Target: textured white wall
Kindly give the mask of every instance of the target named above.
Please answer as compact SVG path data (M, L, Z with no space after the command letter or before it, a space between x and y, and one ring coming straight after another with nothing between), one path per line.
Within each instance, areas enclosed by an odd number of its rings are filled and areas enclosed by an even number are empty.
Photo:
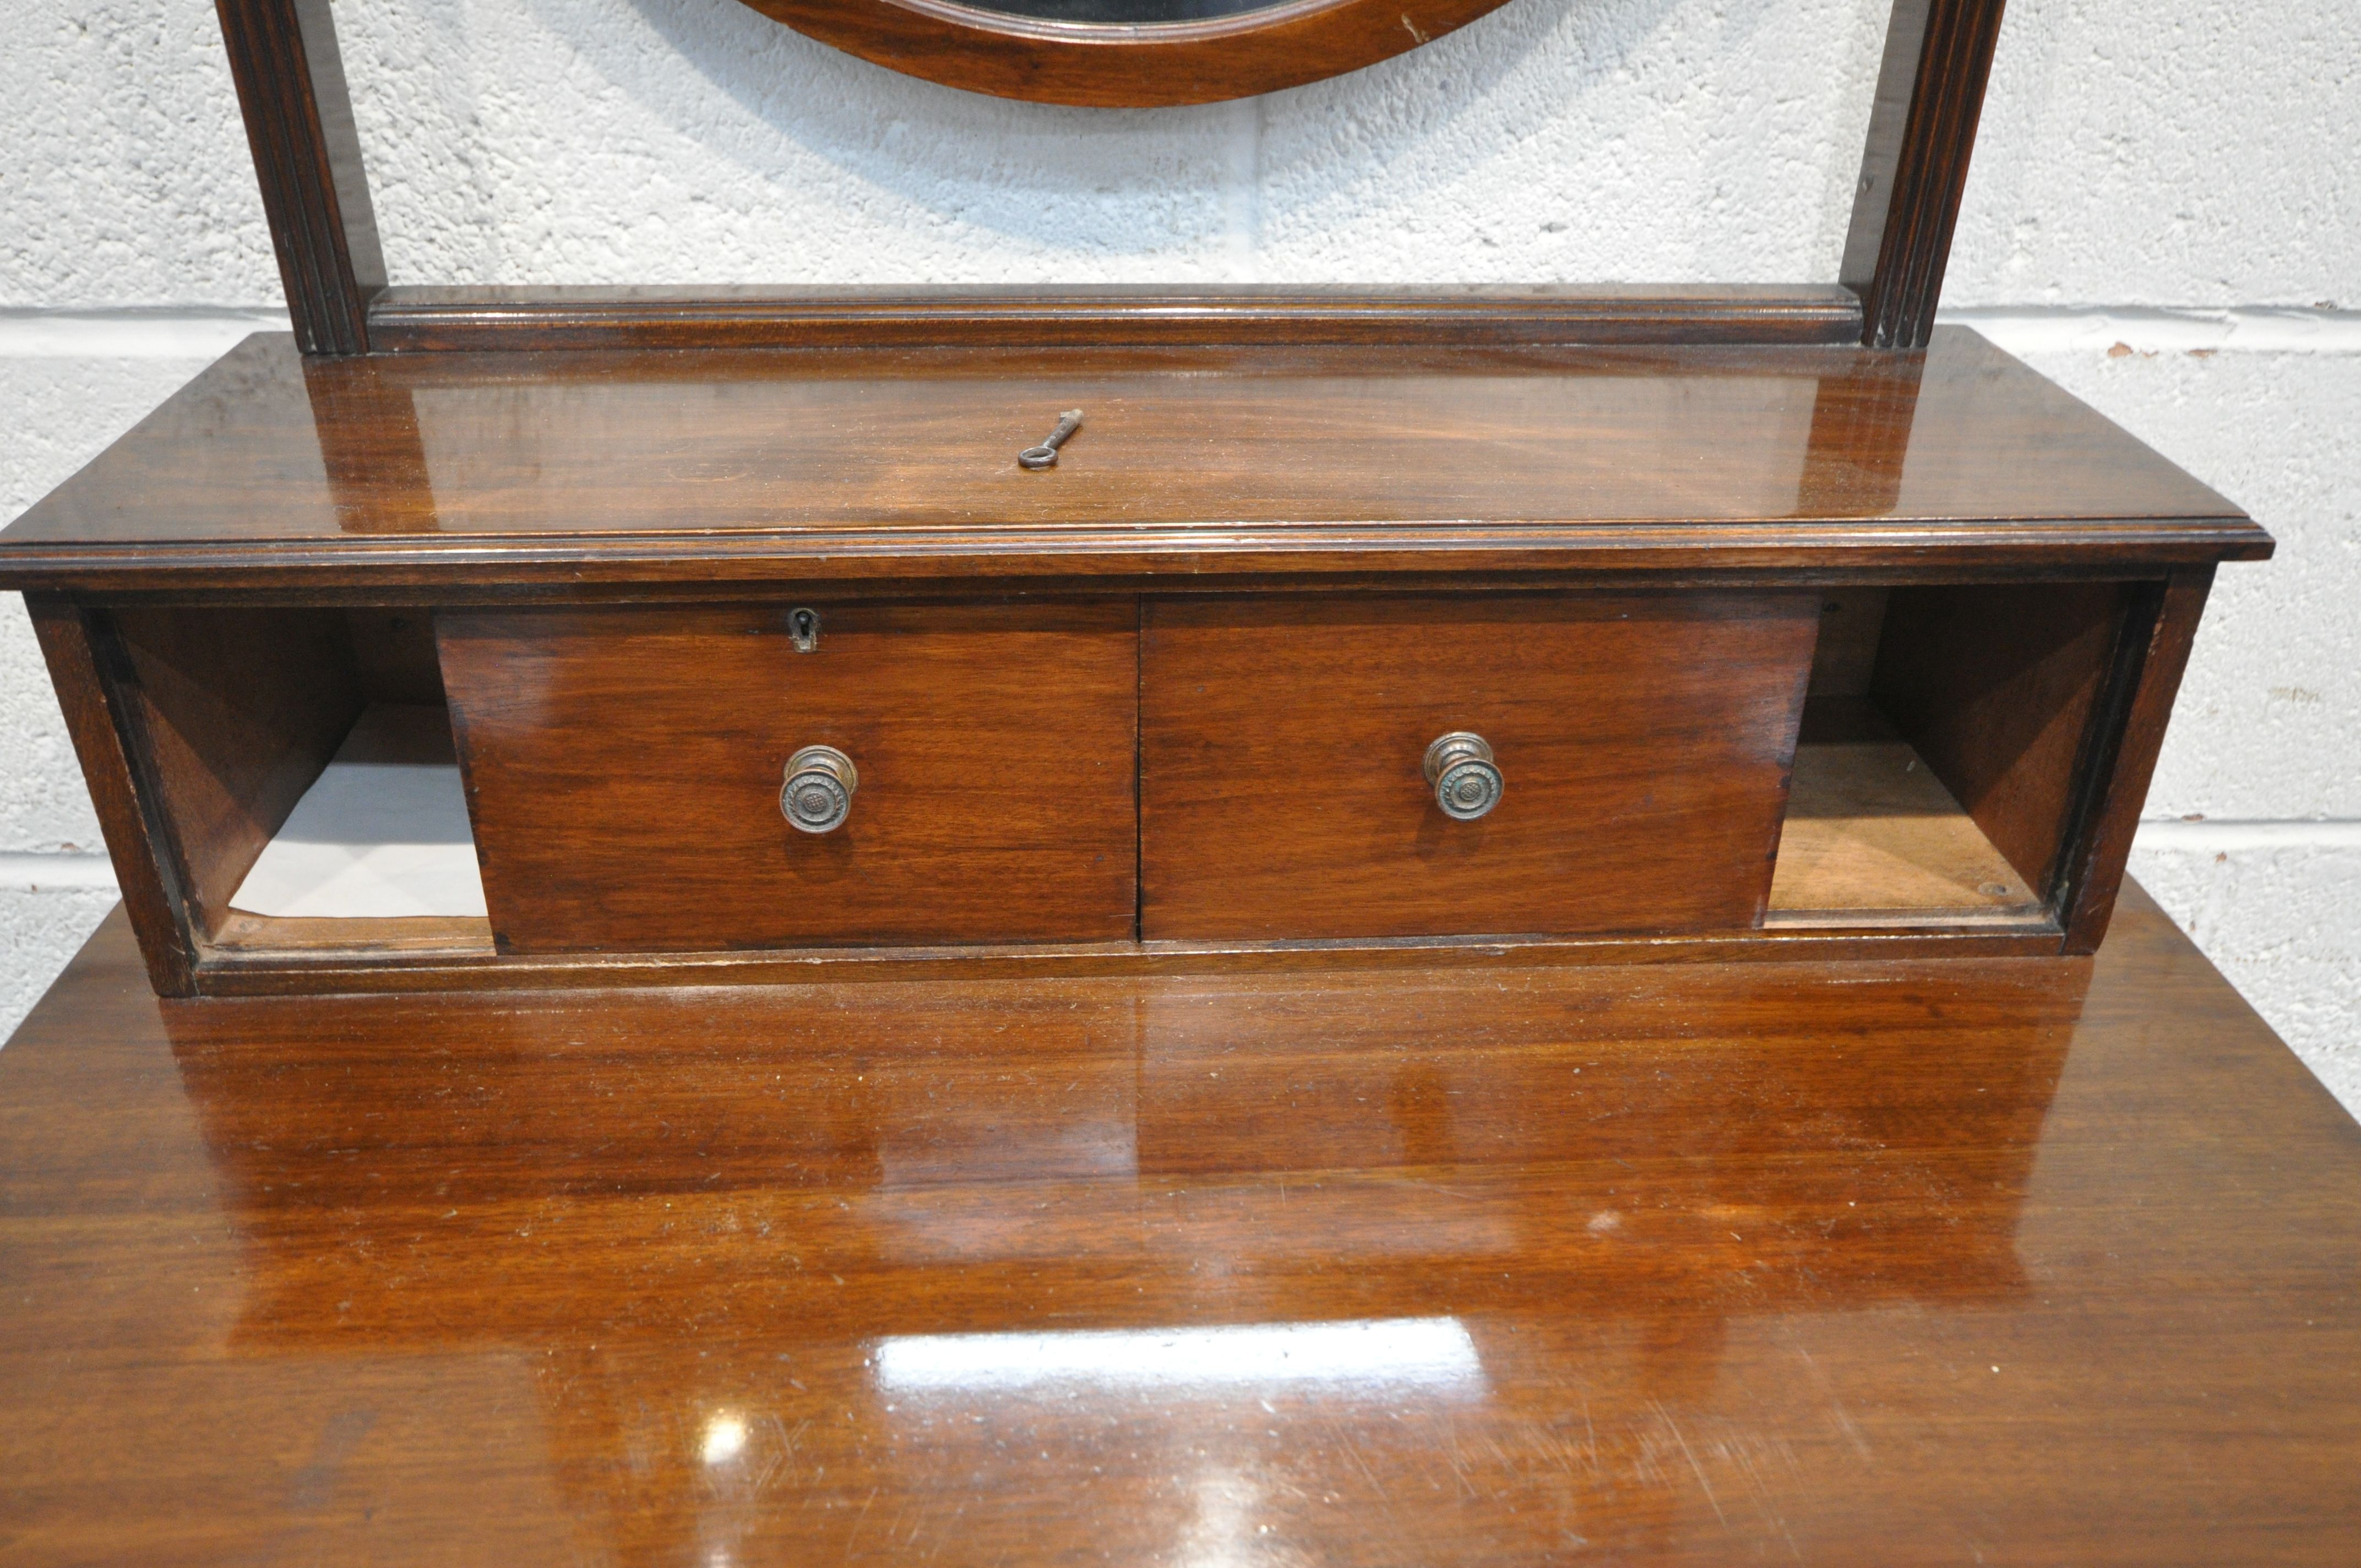
M677 281L1663 279L1686 276L1777 280L1834 274L1883 36L1879 0L1520 0L1454 36L1349 78L1235 104L1117 113L1017 104L911 81L810 42L730 0L408 0L349 11L347 57L391 271L399 280Z
M1144 114L1005 104L903 79L808 43L727 0L398 0L338 10L390 265L399 280L588 281L1797 280L1833 275L1880 38L1883 0L1518 0L1451 38L1358 75L1241 104ZM2134 868L2350 1105L2361 1099L2361 11L2343 0L2015 0L2004 37L1948 293L1960 313L2251 509L2283 542L2277 563L2224 571L2151 799ZM210 8L99 0L26 25L0 63L0 94L16 106L0 179L0 513L14 516L275 306L279 290ZM19 608L0 610L0 1027L11 1026L109 900L94 828Z

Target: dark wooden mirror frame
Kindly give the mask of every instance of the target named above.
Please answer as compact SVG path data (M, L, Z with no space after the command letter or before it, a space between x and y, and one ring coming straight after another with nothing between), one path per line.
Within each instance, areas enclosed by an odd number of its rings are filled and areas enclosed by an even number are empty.
M1047 19L939 0L743 0L749 6L800 32L881 66L955 88L1020 100L1097 107L1150 107L1217 102L1277 91L1355 71L1422 45L1498 7L1506 0L1290 0L1217 17L1172 23L1110 24Z
M1582 288L786 289L700 289L389 286L327 0L215 0L299 345L313 356L458 349L954 343L968 345L1659 343L1843 344L1915 350L1929 340L2004 0L1894 0L1839 281L1830 285Z

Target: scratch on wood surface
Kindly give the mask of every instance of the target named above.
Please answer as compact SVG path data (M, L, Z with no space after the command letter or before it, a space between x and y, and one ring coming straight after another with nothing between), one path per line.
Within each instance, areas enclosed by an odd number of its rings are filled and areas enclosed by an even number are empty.
M1720 1523L1727 1526L1727 1518L1711 1484L1675 1420L1659 1400L1652 1400L1650 1404L1679 1446Z

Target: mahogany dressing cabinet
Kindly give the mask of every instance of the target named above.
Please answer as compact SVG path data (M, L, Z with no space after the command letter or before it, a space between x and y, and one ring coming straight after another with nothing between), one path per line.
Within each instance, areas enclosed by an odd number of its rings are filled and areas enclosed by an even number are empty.
M1994 0L1905 0L1896 12L1843 284L1786 288L1134 291L489 291L385 285L324 5L224 0L222 9L296 325L235 349L0 536L0 585L27 591L155 989L175 994L930 973L980 975L1614 959L2089 953L2101 939L2212 574L2272 547L2238 509L1971 332L1930 324L2000 7ZM262 903L241 892L339 757L445 769L473 903L390 915ZM1137 102L1256 89L1203 65L1188 93L1140 75ZM1025 95L1110 101L1055 82Z
M0 1552L11 1563L1228 1563L1511 1568L1543 1563L2350 1563L2361 1560L2361 1131L2123 872L2132 832L2215 567L2272 548L2239 510L1972 333L1932 325L2001 0L1897 0L1840 280L1788 287L1393 290L487 290L388 284L325 0L218 0L294 328L247 340L0 536L0 585L26 590L125 898L0 1057ZM1488 9L1494 0L751 0L821 39L939 82L1061 103L1179 104L1280 87L1397 53Z

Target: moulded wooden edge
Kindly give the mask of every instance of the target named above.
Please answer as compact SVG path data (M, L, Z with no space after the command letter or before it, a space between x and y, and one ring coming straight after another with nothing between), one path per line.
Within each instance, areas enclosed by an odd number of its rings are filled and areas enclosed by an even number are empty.
M1073 289L946 287L874 291L845 288L621 288L394 286L375 295L368 311L369 343L379 353L647 347L866 346L1056 347L1060 346L1626 344L1840 345L1858 343L1863 324L1860 296L1839 284L1563 288L1513 286L1409 289L1243 287Z
M2004 9L2004 0L1895 0L1886 44L1842 276L1864 295L1864 344L1882 347L1923 347L1932 333Z
M1866 931L1922 932L1938 925L1952 934L1993 931L2059 931L2054 917L2037 908L1997 907L1987 911L1929 907L1922 908L1815 910L1811 909L1771 910L1765 913L1764 930L1773 932Z
M751 7L817 39L882 66L954 88L1020 100L1090 107L1154 107L1216 102L1285 89L1357 70L1429 42L1498 7L1505 0L1284 0L1229 15L1173 23L1099 24L1022 16L940 0L744 0Z
M1182 523L1097 528L973 527L760 530L673 534L378 535L294 541L28 543L0 545L0 589L105 595L351 588L371 596L513 587L575 590L622 584L643 587L934 579L1049 587L1068 581L1094 592L1262 578L1271 587L1308 587L1345 575L1375 579L1418 574L1556 574L1622 578L1633 574L1830 574L1829 580L1947 580L1955 573L2149 577L2176 566L2268 559L2275 542L2249 518L2232 513L2215 518L1924 521L1885 524L1801 520L1658 523L1379 522L1229 525Z
M367 352L366 302L387 280L346 78L327 0L215 0L225 51L243 114L262 203L272 233L291 324L305 354L342 356Z
M815 948L740 952L523 957L374 948L367 956L317 947L282 952L210 950L195 968L196 990L213 996L714 984L789 984L822 981L1281 972L1371 969L1752 960L2048 957L2059 954L2062 932L2044 917L1898 928L1869 922L1842 928L1776 929L1698 936L1561 939L1493 936L1268 943L1167 942L912 948Z

